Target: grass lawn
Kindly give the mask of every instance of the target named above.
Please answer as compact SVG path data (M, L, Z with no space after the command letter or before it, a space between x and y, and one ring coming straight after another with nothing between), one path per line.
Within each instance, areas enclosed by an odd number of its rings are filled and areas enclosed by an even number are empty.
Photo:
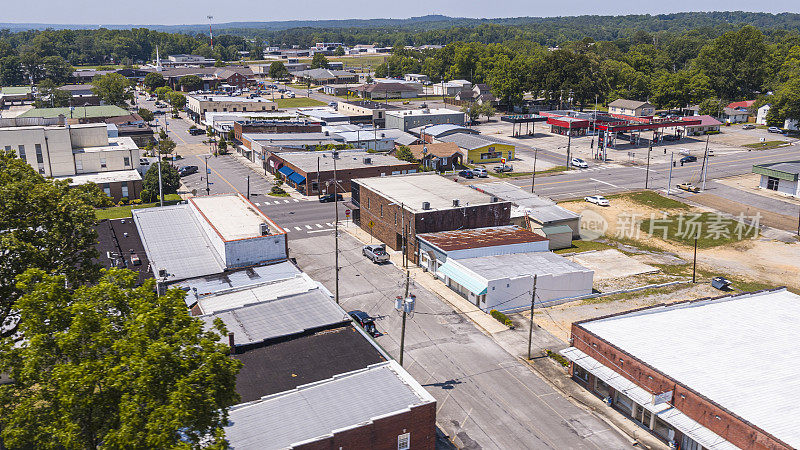
M132 209L136 209L149 208L157 206L161 203L157 202L154 202L152 203L146 203L134 205L128 205L98 209L95 210L95 214L98 221L105 219L118 219L130 217ZM182 200L178 194L169 194L164 196L164 204L175 204Z
M292 108L303 107L324 106L325 103L316 100L303 97L297 97L295 98L290 98L276 99L274 100L278 108Z
M663 196L655 192L647 190L639 192L609 196L608 198L620 198L629 200L642 205L662 210L678 209L686 210L690 208L687 204Z
M789 141L776 140L774 141L768 141L756 143L748 144L744 145L744 147L755 149L772 149L784 146L789 144Z
M571 247L563 249L554 250L554 253L559 254L572 253L576 253L590 251L597 251L610 249L615 247L607 245L607 244L595 241L573 240Z
M682 214L671 214L664 218L657 217L653 219L649 218L643 220L639 227L642 232L648 234L652 233L654 237L672 242L689 246L694 246L694 237L699 233L698 248L708 248L733 243L753 236L754 232L749 225L741 223L714 213Z

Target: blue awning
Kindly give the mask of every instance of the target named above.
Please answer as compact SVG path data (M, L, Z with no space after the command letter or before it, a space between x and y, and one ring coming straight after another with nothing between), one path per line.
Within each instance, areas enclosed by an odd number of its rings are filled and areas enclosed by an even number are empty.
M444 274L452 280L476 295L482 295L487 293L488 288L488 284L484 283L481 279L476 278L471 274L465 273L461 268L454 265L447 261L437 269L437 273Z
M279 172L288 177L289 176L295 172L287 166L283 166L277 170Z
M301 184L305 183L306 178L299 174L295 172L294 172L288 176L288 179L298 185Z

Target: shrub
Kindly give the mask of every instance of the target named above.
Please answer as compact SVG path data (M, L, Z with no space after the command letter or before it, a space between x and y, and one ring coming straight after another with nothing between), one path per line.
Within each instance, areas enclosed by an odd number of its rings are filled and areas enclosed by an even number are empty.
M140 199L133 199L130 204L137 205L142 203L142 200Z
M713 135L720 134L720 131L718 130L709 130L711 131L706 131L705 135L706 134L709 135Z
M147 189L143 189L140 194L140 204L141 202L148 203L152 201L153 201L151 192Z
M271 189L271 194L276 195L285 195L286 193L286 191L280 187L278 186L273 186Z
M551 351L552 350L547 349L545 352L547 356L556 361L560 364L565 367L569 367L570 362L566 358L559 354Z
M120 203L124 204L128 204L129 200L128 197L123 197L120 199Z
M504 314L503 313L493 309L490 311L490 315L494 318L501 323L502 323L510 328L514 327L513 323L510 318L509 318Z

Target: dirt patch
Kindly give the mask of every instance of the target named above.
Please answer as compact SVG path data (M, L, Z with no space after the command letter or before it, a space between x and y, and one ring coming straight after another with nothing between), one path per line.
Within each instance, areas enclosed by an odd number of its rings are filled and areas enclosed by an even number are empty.
M581 253L566 257L570 260L590 269L594 270L594 281L609 279L616 279L630 277L640 274L658 272L658 268L644 264L635 259L625 255L617 250L610 249L601 251Z

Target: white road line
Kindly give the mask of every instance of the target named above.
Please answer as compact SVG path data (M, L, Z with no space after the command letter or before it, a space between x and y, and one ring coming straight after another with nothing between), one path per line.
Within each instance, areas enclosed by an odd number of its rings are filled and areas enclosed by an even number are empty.
M599 180L593 178L589 178L589 180L597 182L603 184L608 185L615 188L619 188L619 186L614 185L614 184Z
M308 231L309 234L314 233L326 232L330 231L334 231L334 229L330 228L332 229L326 229L316 230Z
M296 226L294 227L296 231L302 231L302 229L300 227Z
M284 200L284 203L290 203L290 201L288 200Z
M324 227L320 224L315 224L317 228L322 228Z
M295 203L296 202L299 202L301 200L297 199L293 199Z
M283 229L288 233L292 231L288 228Z
M334 224L332 223L326 223L326 225L330 226L334 226Z
M306 229L310 230L313 228L309 225L305 225Z
M256 206L259 207L261 206L260 203L255 203Z

